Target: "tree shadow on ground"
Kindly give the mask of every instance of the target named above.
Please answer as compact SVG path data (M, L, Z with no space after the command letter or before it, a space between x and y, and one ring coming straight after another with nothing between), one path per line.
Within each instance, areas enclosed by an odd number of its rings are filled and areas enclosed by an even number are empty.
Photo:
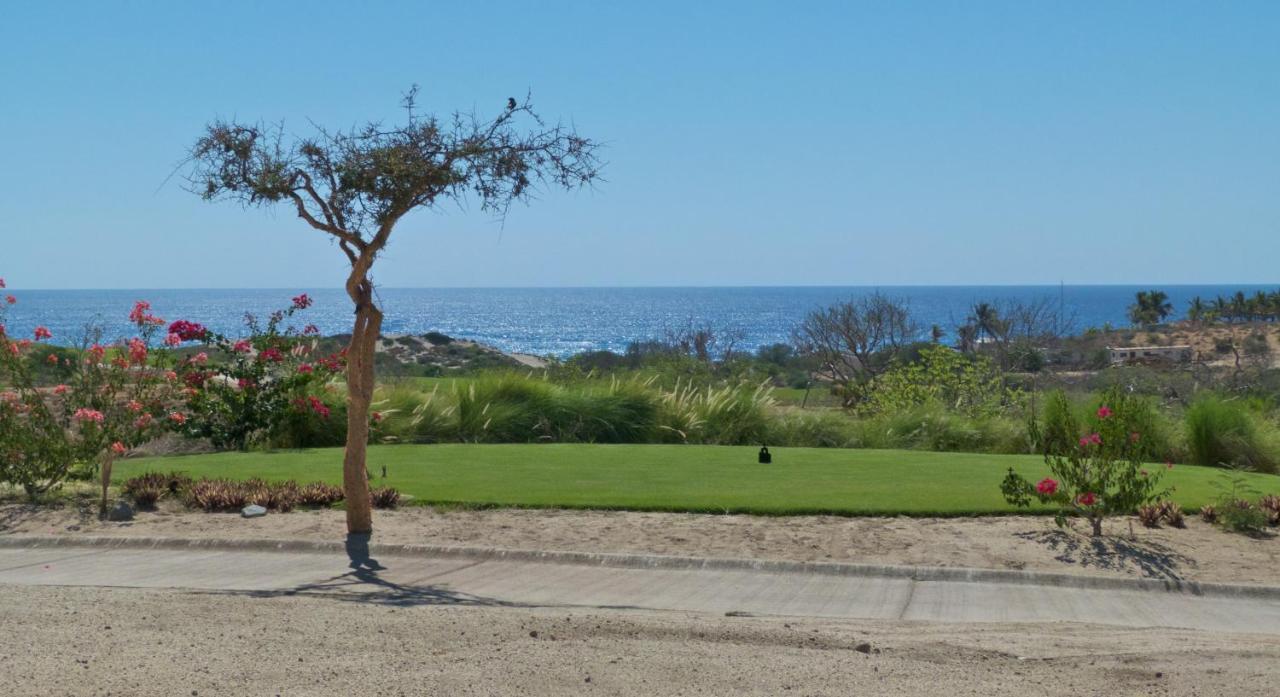
M434 606L529 607L521 604L452 591L431 584L415 585L396 583L378 574L388 569L371 556L369 550L369 535L347 535L346 550L351 571L322 581L300 584L291 588L263 590L207 591L212 594L245 596L259 598L292 597L321 597L335 600L401 607Z
M17 531L22 524L50 511L50 504L42 502L24 502L0 501L0 535L7 534ZM73 531L84 525L97 521L97 510L95 506L87 505L77 501L64 506L69 510L75 509L79 521L66 529Z
M1185 580L1180 571L1185 568L1194 568L1198 565L1194 560L1160 543L1108 536L1094 538L1063 530L1016 533L1016 537L1043 545L1055 553L1055 560L1074 566L1121 572L1136 571L1145 578L1181 581Z

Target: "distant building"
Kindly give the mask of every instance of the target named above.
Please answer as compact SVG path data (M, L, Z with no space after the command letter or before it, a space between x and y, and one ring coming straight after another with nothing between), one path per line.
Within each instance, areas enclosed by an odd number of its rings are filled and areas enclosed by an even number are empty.
M1171 346L1115 347L1108 347L1111 366L1136 363L1169 363L1180 364L1189 363L1193 360L1194 354L1192 347L1188 345L1175 345Z

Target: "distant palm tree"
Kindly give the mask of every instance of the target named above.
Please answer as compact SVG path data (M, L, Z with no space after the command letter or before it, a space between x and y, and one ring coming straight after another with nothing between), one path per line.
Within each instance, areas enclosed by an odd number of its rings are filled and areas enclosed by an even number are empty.
M1198 324L1208 319L1211 311L1207 303L1206 304L1200 296L1196 296L1188 303L1187 318L1191 322Z
M959 350L966 353L972 353L976 348L978 332L977 328L974 324L970 323L959 327L957 331L957 341Z
M1136 292L1135 303L1129 307L1129 316L1132 323L1136 325L1152 325L1160 323L1172 314L1173 308L1165 292L1158 290Z
M993 338L998 334L1001 327L997 309L989 303L982 302L972 305L969 321L975 328L979 339L984 335L989 338Z
M1162 322L1173 314L1173 306L1165 292L1157 290L1151 290L1148 294L1152 309L1159 322Z
M1249 316L1248 300L1243 291L1237 291L1230 302L1233 319L1240 320L1246 320Z

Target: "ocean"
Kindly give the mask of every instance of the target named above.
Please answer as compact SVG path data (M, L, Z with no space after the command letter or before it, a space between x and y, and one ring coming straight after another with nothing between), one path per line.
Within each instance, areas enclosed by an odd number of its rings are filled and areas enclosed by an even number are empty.
M488 344L507 351L560 356L600 349L623 351L629 342L661 337L667 330L702 324L739 336L737 347L747 349L787 340L793 326L810 310L877 290L869 287L668 287L660 288L505 288L431 289L387 288L378 292L385 313L384 334L435 331ZM100 326L108 339L129 335L128 313L136 299L151 301L154 313L168 320L189 319L230 335L242 334L245 312L263 316L289 305L292 296L305 291L315 300L312 309L298 315L297 325L314 324L325 334L349 333L352 309L343 291L334 289L42 290L12 290L19 302L9 308L7 322L11 336L28 335L39 324L52 329L57 343L73 344L85 335L86 326ZM1074 329L1127 324L1126 311L1136 292L1150 286L897 286L878 289L907 301L924 329L935 323L950 332L963 321L974 302L1045 301L1060 305L1064 316L1074 319ZM1179 317L1191 298L1275 290L1276 285L1155 286L1167 293Z

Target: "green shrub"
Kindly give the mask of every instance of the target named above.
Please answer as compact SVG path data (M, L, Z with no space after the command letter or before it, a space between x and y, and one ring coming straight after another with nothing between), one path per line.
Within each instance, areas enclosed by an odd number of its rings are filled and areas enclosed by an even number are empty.
M1146 408L1140 399L1119 388L1113 388L1103 398L1102 403L1094 414L1083 420L1077 420L1061 392L1055 393L1050 400L1058 403L1057 412L1063 415L1063 422L1050 425L1055 430L1079 436L1077 442L1057 450L1045 450L1045 461L1052 475L1033 485L1011 467L1000 487L1006 501L1017 507L1028 507L1034 499L1057 506L1056 522L1063 527L1071 515L1080 515L1090 522L1094 537L1102 534L1102 521L1106 516L1134 512L1158 500L1168 492L1158 485L1164 471L1160 469L1149 470L1144 467L1141 443L1141 412Z
M1275 472L1278 459L1274 443L1274 428L1267 428L1243 403L1221 399L1215 395L1205 394L1198 398L1186 411L1185 424L1188 450L1192 463L1201 465L1241 467L1264 472Z
M268 434L267 447L290 449L294 448L337 447L345 444L347 428L346 403L344 397L326 392L318 396L307 397L317 399L324 407L324 411L313 408L291 408L282 413Z
M554 400L552 385L542 380L535 380L512 373L473 380L464 386L456 386L454 391L459 437L466 442L534 442L546 434L546 415L551 413Z
M764 383L755 388L742 384L717 388L710 387L700 388L688 383L682 385L678 383L674 388L663 393L658 413L658 429L666 441L722 445L737 445L764 442L769 436L770 410L773 406L772 389Z
M766 442L782 446L803 447L830 447L834 448L855 447L859 445L856 422L849 416L841 411L829 410L817 411L789 411L775 416L771 421Z

